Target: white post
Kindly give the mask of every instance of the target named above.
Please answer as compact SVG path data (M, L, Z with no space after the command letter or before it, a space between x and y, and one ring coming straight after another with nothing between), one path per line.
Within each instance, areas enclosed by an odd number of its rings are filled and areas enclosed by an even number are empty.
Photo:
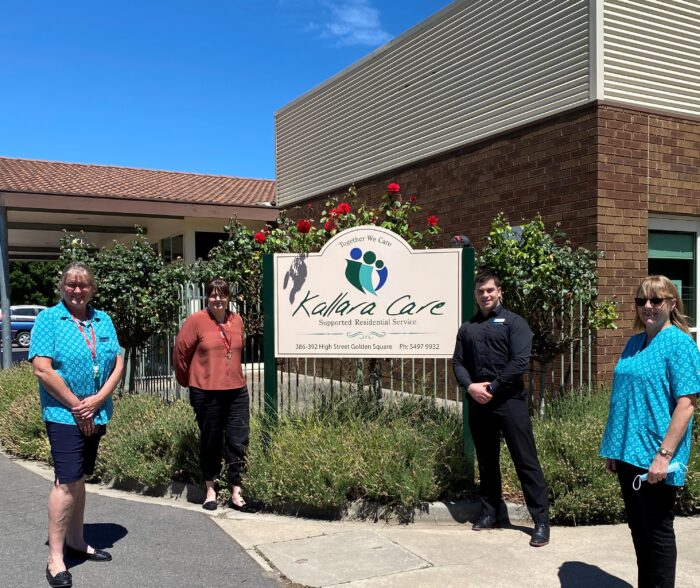
M8 230L7 211L5 205L0 205L0 300L3 320L2 321L2 369L11 368L12 362L11 320L10 303L9 272Z

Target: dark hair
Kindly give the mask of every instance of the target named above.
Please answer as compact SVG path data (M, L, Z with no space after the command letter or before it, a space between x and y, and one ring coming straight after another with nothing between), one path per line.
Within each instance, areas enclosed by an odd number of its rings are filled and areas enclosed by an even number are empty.
M205 290L206 297L208 298L213 295L219 294L220 296L224 296L230 299L230 288L228 283L224 279L220 278L213 278L207 282Z
M671 323L686 333L689 333L682 301L678 291L674 283L668 277L661 275L650 275L641 282L635 297L644 298L656 297L673 299L675 302L675 307L670 313L669 319ZM645 327L637 311L635 315L634 327L638 329L644 329Z
M492 279L493 279L495 286L500 288L500 280L498 276L494 270L489 268L483 268L476 274L474 282L476 287Z
M84 262L76 261L78 262L72 262L68 264L63 268L59 282L59 288L62 289L65 285L66 279L69 274L83 274L86 276L88 284L90 285L93 296L97 290L97 284L92 269Z

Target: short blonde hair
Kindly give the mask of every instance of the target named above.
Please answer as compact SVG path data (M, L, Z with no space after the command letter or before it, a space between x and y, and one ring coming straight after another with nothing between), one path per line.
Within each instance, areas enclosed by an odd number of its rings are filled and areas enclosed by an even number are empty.
M59 288L63 290L68 274L81 274L86 276L87 281L91 288L93 297L97 290L97 283L93 272L87 264L83 262L71 262L63 268L59 282Z
M667 298L675 300L675 306L670 315L670 323L677 327L686 333L689 333L689 331L684 312L682 300L676 287L670 279L662 275L650 275L642 281L636 293L636 297L643 298L650 298L654 297ZM636 310L634 325L635 328L642 330L646 327L641 320Z

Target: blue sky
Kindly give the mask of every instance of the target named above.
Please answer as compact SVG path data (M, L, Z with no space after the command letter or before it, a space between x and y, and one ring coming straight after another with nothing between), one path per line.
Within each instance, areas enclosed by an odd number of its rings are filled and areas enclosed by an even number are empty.
M451 0L186 0L95 1L5 0L0 6L0 156L104 164L264 178L274 178L274 111L447 5Z

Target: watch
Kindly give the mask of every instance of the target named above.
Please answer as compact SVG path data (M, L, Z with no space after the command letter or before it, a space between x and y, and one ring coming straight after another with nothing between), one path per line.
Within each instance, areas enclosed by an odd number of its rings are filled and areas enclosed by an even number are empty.
M657 453L663 457L667 457L670 458L673 456L673 452L662 446L661 448L660 446Z

